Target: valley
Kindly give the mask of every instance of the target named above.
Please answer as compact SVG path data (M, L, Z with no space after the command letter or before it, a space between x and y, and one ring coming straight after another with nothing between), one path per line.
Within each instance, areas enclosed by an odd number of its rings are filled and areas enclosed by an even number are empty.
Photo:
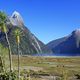
M80 80L80 45L80 29L78 29L74 31L69 35L65 37L55 40L52 41L47 44L45 44L41 41L25 26L22 18L20 14L16 11L10 16L6 16L5 13L1 12L0 13L0 20L1 18L0 27L0 80ZM64 56L66 57L63 57Z
M22 75L27 75L27 71L30 71L30 74L29 72L31 80L61 80L63 79L61 78L66 78L62 80L78 80L79 80L77 75L79 75L80 77L80 63L79 65L80 61L80 57L64 57L66 58L60 57L45 57L33 56L35 57L31 56L20 56L20 70L22 78L24 76ZM15 55L13 55L13 70L16 71L17 69L18 62L17 61L17 56Z

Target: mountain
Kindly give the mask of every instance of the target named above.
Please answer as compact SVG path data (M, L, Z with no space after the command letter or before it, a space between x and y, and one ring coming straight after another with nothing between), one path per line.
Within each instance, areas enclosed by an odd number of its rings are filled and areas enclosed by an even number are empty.
M21 31L22 35L21 34L21 39L20 42L21 40L20 47L20 53L25 55L30 54L28 55L34 54L49 53L51 53L51 50L47 48L46 48L45 44L38 39L35 35L31 33L29 29L24 25L24 22L20 14L16 11L11 15L13 16L8 17L7 20L6 24L7 28L7 32L9 39L11 47L12 52L13 54L17 54L17 48L16 39L14 33L15 30L18 29ZM0 31L0 42L4 47L8 47L5 37L5 34L4 33Z
M16 11L15 10L10 18L9 17L11 24L12 22L12 25L21 27L21 29L24 24L24 22L22 16Z
M76 56L80 55L80 29L76 29L78 30L75 30L69 35L65 37L55 40L52 41L47 44L46 46L53 51L54 55L58 55L61 56L59 55L68 56Z

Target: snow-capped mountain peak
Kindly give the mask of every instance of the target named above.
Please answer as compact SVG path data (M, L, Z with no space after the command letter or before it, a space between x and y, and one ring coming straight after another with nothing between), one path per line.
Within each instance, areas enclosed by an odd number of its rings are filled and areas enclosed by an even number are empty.
M11 23L15 26L20 26L21 27L24 23L22 18L20 14L16 11L14 11L10 18Z
M15 15L20 15L19 12L15 11L14 11L12 15L17 14Z

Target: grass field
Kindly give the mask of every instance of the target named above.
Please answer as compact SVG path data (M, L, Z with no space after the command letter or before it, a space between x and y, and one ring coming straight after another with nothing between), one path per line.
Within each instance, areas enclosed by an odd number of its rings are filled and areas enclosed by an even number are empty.
M30 71L31 79L32 80L80 80L80 57L62 57L64 58L60 57L41 57L27 56L20 56L20 66L21 74L22 76L25 72L26 75L27 71ZM15 55L13 55L13 69L16 70L17 70L17 62L18 64L17 60L17 56Z

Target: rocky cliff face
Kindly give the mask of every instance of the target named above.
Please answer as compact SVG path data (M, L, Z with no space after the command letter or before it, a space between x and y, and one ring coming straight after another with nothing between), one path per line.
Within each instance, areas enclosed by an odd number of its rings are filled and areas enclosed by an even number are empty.
M18 12L15 11L12 15L12 16L8 18L7 22L6 26L7 25L8 32L7 32L11 46L11 49L13 54L17 54L17 50L16 39L14 33L15 30L18 29L22 32L21 40L20 47L20 53L25 55L30 54L30 55L33 54L47 53L51 53L51 50L45 47L45 44L38 39L35 35L31 33L29 29L24 25L24 22L21 16ZM4 47L7 47L7 43L5 38L5 34L1 32L0 33L0 42L3 46L4 44Z
M75 30L69 35L65 37L55 40L54 40L51 42L47 44L47 47L53 50L54 53L58 53L55 55L69 55L73 56L74 55L75 56L80 55L80 29L76 29L78 30Z

